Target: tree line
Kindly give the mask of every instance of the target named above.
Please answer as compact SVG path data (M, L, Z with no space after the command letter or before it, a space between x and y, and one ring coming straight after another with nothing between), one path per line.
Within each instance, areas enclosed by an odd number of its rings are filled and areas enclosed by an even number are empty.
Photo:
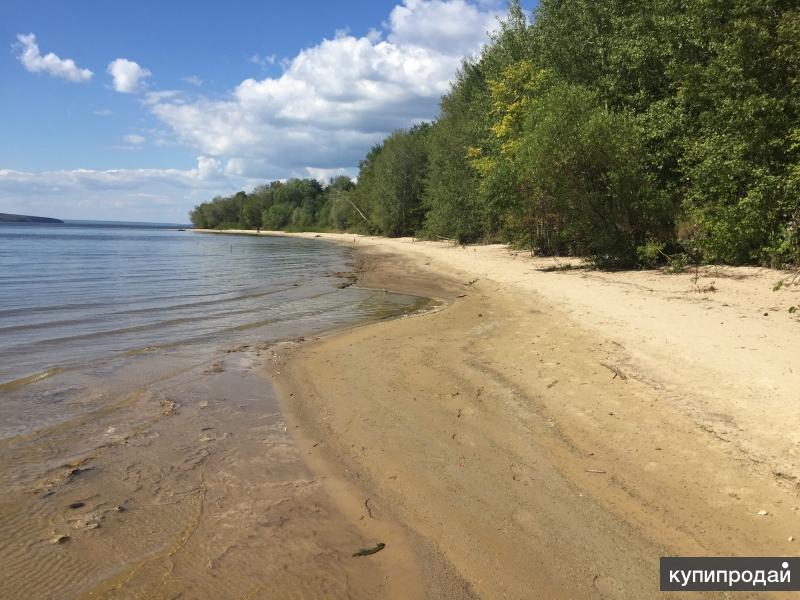
M386 235L453 239L461 242L506 241L544 255L583 255L599 265L612 267L651 266L662 261L781 265L800 263L800 4L799 0L541 0L530 20L517 1L510 2L507 16L478 58L464 62L442 102L437 120L392 133L360 162L357 183L340 176L324 186L313 180L279 182L200 205L191 214L193 224L203 227L352 230Z

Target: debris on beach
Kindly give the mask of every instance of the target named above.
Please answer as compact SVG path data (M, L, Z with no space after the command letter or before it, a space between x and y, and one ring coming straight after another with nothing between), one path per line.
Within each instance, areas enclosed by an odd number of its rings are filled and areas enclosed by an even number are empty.
M64 479L65 483L70 481L82 473L92 470L92 467L84 468L74 467L69 470L66 474Z
M354 557L368 556L379 552L385 548L386 544L380 541L377 545L371 548L367 548L361 549L352 555Z
M612 377L612 380L618 377L625 382L628 378L618 367L602 362L599 364L614 373L614 377Z
M52 545L53 544L63 544L70 540L70 536L64 535L55 535L51 540Z
M85 506L85 503L81 501L77 501L79 502L74 502L68 505L69 510L70 509L77 509L81 508Z
M163 416L172 416L177 414L177 403L173 400L169 399L165 399L161 401L162 411Z
M338 271L331 274L331 275L338 278L342 279L343 281L335 285L336 288L343 289L351 286L357 283L359 278L359 275L357 271L345 272L347 271Z
M764 510L759 510L757 514L760 516L766 516L769 514L768 511Z

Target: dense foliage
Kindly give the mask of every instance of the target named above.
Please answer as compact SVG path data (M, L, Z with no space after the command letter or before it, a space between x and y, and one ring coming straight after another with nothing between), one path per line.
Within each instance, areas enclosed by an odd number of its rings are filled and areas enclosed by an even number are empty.
M800 260L800 0L541 0L531 20L514 1L494 38L477 59L465 62L442 104L437 121L393 133L361 161L357 185L341 177L324 188L315 181L290 180L198 206L192 214L194 224L206 227L322 228L368 231L381 234L452 238L462 242L501 239L545 254L576 253L608 266L649 265L672 256L687 260L786 265Z

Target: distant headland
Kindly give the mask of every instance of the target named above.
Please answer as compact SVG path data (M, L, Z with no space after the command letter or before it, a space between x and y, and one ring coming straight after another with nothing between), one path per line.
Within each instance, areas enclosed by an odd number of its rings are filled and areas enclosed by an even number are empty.
M0 213L0 223L64 223L64 221L55 218L20 215L14 214Z

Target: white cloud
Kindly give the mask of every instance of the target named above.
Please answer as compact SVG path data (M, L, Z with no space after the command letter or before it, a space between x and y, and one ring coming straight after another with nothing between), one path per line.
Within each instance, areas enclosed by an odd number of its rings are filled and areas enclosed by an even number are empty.
M31 172L0 169L0 212L35 214L65 218L93 218L97 219L187 222L188 211L196 204L219 194L229 194L240 189L252 187L256 182L228 176L216 158L198 157L196 167L191 169L131 169L97 170L86 169Z
M225 160L241 174L253 177L285 176L319 170L353 169L368 148L395 129L436 117L440 96L445 93L464 57L476 55L488 38L488 32L497 26L498 11L461 0L406 0L391 11L383 33L373 29L361 38L340 30L331 38L304 50L286 63L282 76L244 80L222 99L166 100L151 103L151 111L175 132L179 140L201 153ZM254 54L249 60L263 64L264 58Z
M354 179L357 174L357 169L352 168L321 169L310 167L306 167L307 174L304 176L312 178L324 183L335 177L344 175Z
M143 136L138 134L128 134L123 138L126 143L133 145L140 145L145 143L147 139Z
M39 73L45 73L52 76L62 78L75 83L82 83L90 81L93 75L92 70L79 68L72 59L63 59L51 52L42 56L34 33L16 35L19 43L15 45L18 51L18 58L28 72Z
M189 208L216 195L247 189L266 180L313 176L322 179L342 173L354 175L359 159L392 130L436 117L440 96L445 93L464 57L476 55L488 38L487 32L496 26L496 4L475 4L460 0L406 0L388 15L386 23L363 36L340 33L300 52L291 59L257 56L259 65L280 65L284 71L279 76L246 79L223 96L196 96L173 90L147 90L145 83L151 72L128 59L116 59L108 68L118 92L142 92L141 101L165 126L137 131L152 147L182 142L201 156L192 169L69 170L38 173L0 170L0 212L34 213L72 218L185 221ZM142 147L128 139L126 149Z
M118 58L111 62L107 67L107 71L112 77L114 90L123 93L133 93L141 91L147 86L145 80L152 74L148 69L142 67L135 62L124 58Z
M496 13L491 10L484 12L479 8L462 0L445 1L441 0L406 0L403 4L394 7L390 14L388 41L399 46L418 46L447 54L456 49L467 48L474 44L476 35L483 36L496 27Z
M205 81L198 76L193 74L182 78L182 81L197 87L201 87Z
M148 105L153 105L168 100L175 102L180 102L183 94L180 90L160 90L156 91L148 92L144 95L143 102Z
M270 66L275 64L277 60L277 56L273 54L262 56L258 54L254 54L248 57L248 62L264 67Z

